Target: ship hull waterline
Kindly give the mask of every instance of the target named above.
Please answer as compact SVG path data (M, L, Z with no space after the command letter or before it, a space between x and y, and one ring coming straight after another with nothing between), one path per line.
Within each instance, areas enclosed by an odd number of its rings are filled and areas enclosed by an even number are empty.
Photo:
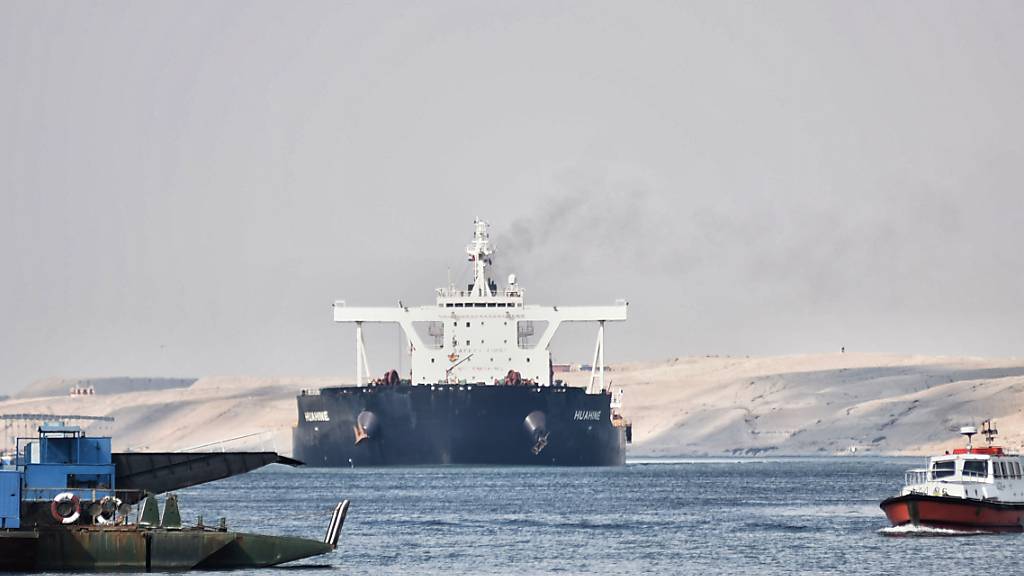
M609 393L587 394L583 388L550 386L403 385L325 388L316 394L298 396L299 425L294 429L293 454L309 466L320 467L439 465L498 465L619 466L625 463L626 428L612 424Z
M1016 532L1024 531L1024 504L1015 504L947 496L934 496L922 494L909 494L886 499L879 505L893 526L910 525L961 531Z

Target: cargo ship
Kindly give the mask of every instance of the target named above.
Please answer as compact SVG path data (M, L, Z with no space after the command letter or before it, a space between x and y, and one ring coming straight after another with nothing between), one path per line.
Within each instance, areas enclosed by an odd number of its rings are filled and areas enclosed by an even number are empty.
M607 306L542 306L525 304L524 292L513 273L501 289L488 275L496 251L489 237L489 223L478 219L467 252L474 279L464 290L451 284L437 290L433 306L351 307L341 300L333 304L334 321L356 325L356 385L304 390L298 397L298 423L293 432L293 455L311 466L336 467L449 464L614 466L624 464L626 443L631 440L631 426L621 413L622 391L613 394L605 380L604 335L606 322L626 321L629 304L623 300ZM572 386L554 378L549 344L563 322L592 322L598 327L588 386ZM378 379L371 379L362 327L369 323L398 323L409 345L407 374L391 369Z
M898 496L891 497L881 502L880 506L894 527L909 526L973 532L1019 532L1024 530L1024 468L1018 455L1007 453L1002 447L991 444L998 431L992 422L984 421L981 431L988 441L988 446L974 447L970 439L979 432L975 426L963 426L960 431L967 439L966 447L954 449L952 453L931 457L927 468L908 470L905 474L905 485Z

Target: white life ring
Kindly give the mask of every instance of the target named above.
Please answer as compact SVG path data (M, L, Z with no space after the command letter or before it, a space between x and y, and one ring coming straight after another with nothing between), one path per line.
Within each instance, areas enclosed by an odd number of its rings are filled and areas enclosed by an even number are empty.
M99 525L106 525L115 524L119 520L118 515L122 502L118 497L106 496L99 501L100 509L100 513L94 517L94 522Z
M51 514L54 519L64 524L72 524L79 519L81 513L79 497L70 492L64 492L55 496L51 504ZM60 505L70 502L72 512L67 515L61 514L61 508L67 508Z

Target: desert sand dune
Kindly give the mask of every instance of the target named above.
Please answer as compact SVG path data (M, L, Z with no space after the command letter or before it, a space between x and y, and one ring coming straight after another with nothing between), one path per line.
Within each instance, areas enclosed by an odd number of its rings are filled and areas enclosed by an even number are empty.
M849 353L762 357L706 357L678 358L658 363L614 365L606 375L614 388L624 390L624 413L633 421L634 441L630 456L742 455L925 454L961 445L955 429L993 417L1002 432L1000 443L1016 450L1024 450L1024 359L905 356ZM117 450L182 450L206 445L205 450L271 450L291 454L291 429L297 418L295 396L301 389L343 384L343 379L316 378L202 377L187 387L114 393L72 397L67 395L13 399L0 402L0 413L68 413L115 417L115 423L101 425L96 431L112 435ZM556 375L575 385L585 385L590 373L577 372Z
M205 450L273 450L283 454L291 454L291 429L298 415L294 397L301 389L341 384L339 380L323 378L294 378L213 377L197 379L190 387L105 394L100 391L95 395L21 398L0 402L0 414L29 413L78 414L94 416L114 416L114 423L92 424L91 432L113 435L115 451L176 451L206 445Z
M666 363L617 365L607 376L615 389L624 389L625 410L634 423L634 455L802 454L923 454L958 445L957 427L994 417L1002 431L1001 443L1019 450L1024 446L1024 360L1002 359L899 356L864 354L827 354L760 358L710 357L674 359ZM567 380L574 384L585 383L588 373L569 373Z

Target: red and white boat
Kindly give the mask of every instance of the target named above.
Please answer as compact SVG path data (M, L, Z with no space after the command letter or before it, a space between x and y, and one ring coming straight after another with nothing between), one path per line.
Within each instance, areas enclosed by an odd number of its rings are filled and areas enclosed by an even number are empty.
M962 427L960 432L967 437L967 446L941 456L930 457L928 468L908 470L905 476L905 484L900 495L886 499L880 505L894 527L908 525L968 531L1024 531L1024 480L1021 461L1018 455L1004 452L1002 447L991 445L997 433L993 422L984 421L981 430L989 445L983 447L972 447L971 437L979 432L974 426Z

